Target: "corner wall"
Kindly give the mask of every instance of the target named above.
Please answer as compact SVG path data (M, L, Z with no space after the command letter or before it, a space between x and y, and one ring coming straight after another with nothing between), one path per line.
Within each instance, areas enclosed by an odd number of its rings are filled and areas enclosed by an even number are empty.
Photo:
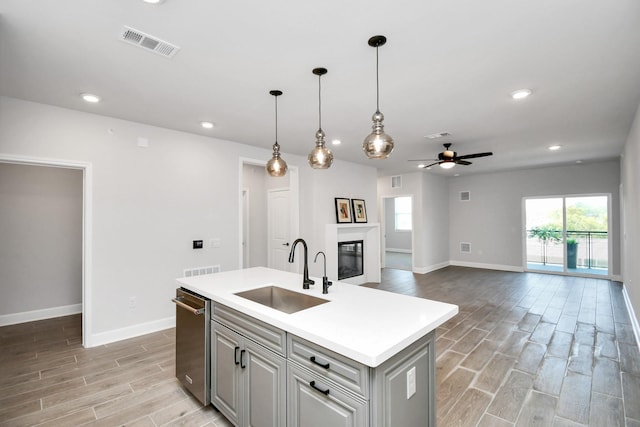
M623 262L622 260L624 289L629 307L635 316L634 323L634 329L639 346L640 344L640 326L637 321L640 317L640 267L638 263L640 256L640 223L639 219L640 211L640 164L640 107L639 107L629 135L625 145L621 159L621 174L623 233L622 244Z

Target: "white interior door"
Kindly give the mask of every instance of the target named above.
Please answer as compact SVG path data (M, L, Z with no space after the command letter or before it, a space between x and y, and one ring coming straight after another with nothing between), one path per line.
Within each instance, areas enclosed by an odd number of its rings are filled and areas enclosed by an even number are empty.
M285 271L291 271L292 264L288 263L288 259L290 248L291 234L291 198L289 189L268 190L268 200L267 204L268 212L268 267Z

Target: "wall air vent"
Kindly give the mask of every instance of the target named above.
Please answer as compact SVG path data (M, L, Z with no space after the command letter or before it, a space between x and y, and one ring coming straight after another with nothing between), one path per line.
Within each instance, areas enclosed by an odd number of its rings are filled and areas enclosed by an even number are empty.
M465 242L460 242L460 252L463 253L470 253L471 251L471 243Z
M460 201L470 201L470 192L468 191L464 191L460 192Z
M392 176L391 179L391 188L401 188L402 186L402 177L400 176Z
M182 277L190 277L211 274L220 272L220 265L216 265L214 266L198 267L190 269L185 269L183 273L185 275Z
M170 58L174 56L178 52L180 48L177 46L161 40L159 38L147 34L138 30L125 26L124 26L120 34L120 40L126 42L153 52L165 57Z

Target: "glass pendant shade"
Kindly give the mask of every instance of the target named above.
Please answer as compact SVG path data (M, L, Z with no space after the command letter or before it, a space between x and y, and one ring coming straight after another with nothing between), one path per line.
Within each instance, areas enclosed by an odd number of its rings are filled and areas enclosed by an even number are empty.
M316 140L314 148L308 156L308 164L314 169L327 169L332 165L333 159L333 154L326 146L325 134L321 126L321 76L327 73L327 69L323 68L316 68L311 72L318 76L318 109L319 127L315 134Z
M391 136L390 136L384 132L384 126L382 122L384 118L383 114L378 111L372 116L373 123L372 128L373 132L365 138L363 145L363 150L369 159L383 159L388 157L394 149L394 142Z
M282 91L276 90L271 90L269 93L274 96L275 100L275 142L273 146L273 154L271 159L267 163L265 167L266 171L270 176L275 177L281 177L285 175L288 168L286 162L281 158L280 151L280 147L277 141L278 132L277 131L277 97L282 95Z
M379 77L378 54L378 47L386 44L386 37L380 35L369 38L368 45L376 48L376 111L372 117L373 124L372 131L365 139L363 143L363 150L368 158L373 159L383 159L388 157L394 149L394 142L391 136L385 133L383 124L384 116L380 111L379 106Z
M310 166L314 169L328 169L332 165L333 159L333 153L326 147L325 134L320 128L316 133L316 146L311 152L308 157L308 162Z
M280 177L285 175L288 169L286 162L280 157L280 148L277 142L273 146L273 157L267 162L266 166L266 170L269 175L273 177Z

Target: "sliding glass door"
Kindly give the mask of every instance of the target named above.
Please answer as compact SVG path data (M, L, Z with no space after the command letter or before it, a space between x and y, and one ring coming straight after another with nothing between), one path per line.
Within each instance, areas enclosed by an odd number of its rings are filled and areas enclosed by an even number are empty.
M573 274L608 275L610 246L608 235L609 195L588 196L575 196L540 198L525 198L525 250L527 270L561 272Z

